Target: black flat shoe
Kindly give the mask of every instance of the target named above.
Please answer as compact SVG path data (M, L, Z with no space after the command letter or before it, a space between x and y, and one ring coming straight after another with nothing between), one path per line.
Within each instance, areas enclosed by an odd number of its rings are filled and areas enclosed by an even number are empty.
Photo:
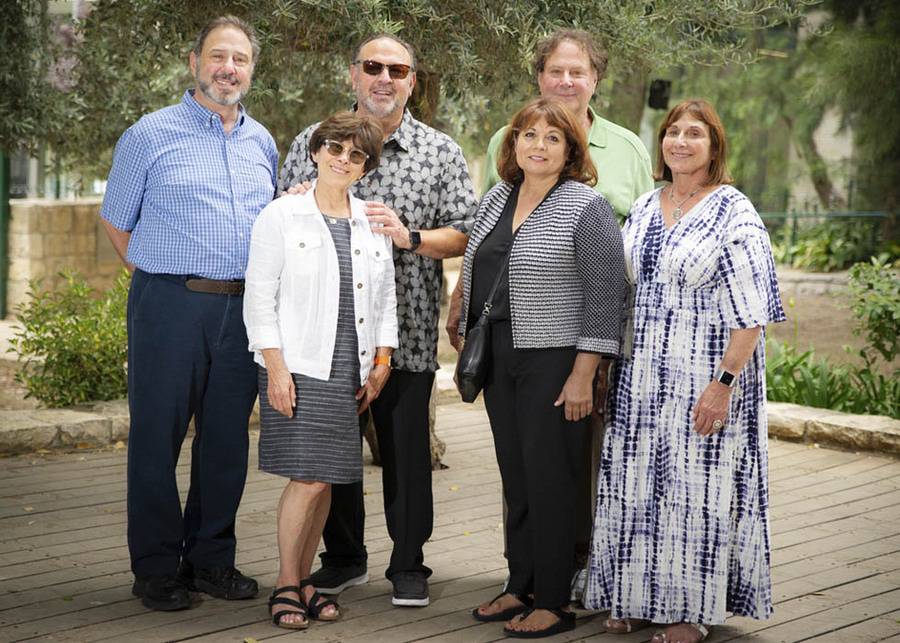
M564 632L570 631L575 628L576 618L574 613L565 611L561 609L546 609L560 619L557 622L541 630L525 631L514 630L504 627L503 631L506 636L513 638L535 639L547 637ZM533 609L530 609L523 612L523 620L529 616Z
M503 592L491 600L489 605L493 604L502 597L508 594L518 600L523 604L516 606L510 607L500 612L489 614L483 614L479 611L480 607L477 607L472 610L472 615L478 622L493 622L506 621L528 610L532 605L531 599L527 596L519 595L508 592Z

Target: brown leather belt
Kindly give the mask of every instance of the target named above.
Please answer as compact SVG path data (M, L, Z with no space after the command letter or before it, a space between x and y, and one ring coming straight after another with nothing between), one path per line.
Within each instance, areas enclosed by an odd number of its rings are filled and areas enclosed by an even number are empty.
M202 293L239 296L244 294L244 280L216 280L201 278L190 278L185 280L185 285L189 290Z

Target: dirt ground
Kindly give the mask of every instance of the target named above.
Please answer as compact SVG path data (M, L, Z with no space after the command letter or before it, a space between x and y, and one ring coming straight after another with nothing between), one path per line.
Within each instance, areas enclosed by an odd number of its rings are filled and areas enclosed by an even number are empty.
M788 320L782 323L771 325L767 330L769 337L794 344L801 350L814 349L816 357L823 357L834 363L859 363L858 352L866 343L854 334L855 319L853 313L849 309L846 299L834 294L796 294L791 296L784 292L785 310ZM852 347L852 355L845 350L845 345Z

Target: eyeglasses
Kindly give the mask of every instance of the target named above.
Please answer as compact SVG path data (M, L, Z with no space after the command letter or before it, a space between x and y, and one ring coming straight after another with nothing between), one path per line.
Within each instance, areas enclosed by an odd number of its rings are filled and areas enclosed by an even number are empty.
M385 67L387 67L390 78L396 80L405 79L411 70L410 65L400 64L387 64L372 60L357 60L353 62L354 65L361 64L363 70L366 74L374 76L380 75Z
M346 148L342 143L333 140L325 139L324 144L327 151L334 157L340 157L344 152ZM369 157L369 155L361 150L354 148L349 150L348 155L349 161L354 164L364 164Z

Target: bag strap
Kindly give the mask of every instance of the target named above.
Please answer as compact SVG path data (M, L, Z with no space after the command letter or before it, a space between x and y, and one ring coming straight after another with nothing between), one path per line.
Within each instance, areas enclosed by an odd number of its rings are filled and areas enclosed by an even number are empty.
M513 238L509 249L503 262L501 270L499 271L484 305L481 315L486 317L490 312L493 305L493 300L502 278L509 261L515 240L519 230L518 228L513 234ZM548 191L533 211L536 211L547 199L566 179L559 179Z
M485 301L481 316L488 316L493 305L493 300L507 267L516 236L514 232L512 241L501 266L502 266L498 272L488 296Z

